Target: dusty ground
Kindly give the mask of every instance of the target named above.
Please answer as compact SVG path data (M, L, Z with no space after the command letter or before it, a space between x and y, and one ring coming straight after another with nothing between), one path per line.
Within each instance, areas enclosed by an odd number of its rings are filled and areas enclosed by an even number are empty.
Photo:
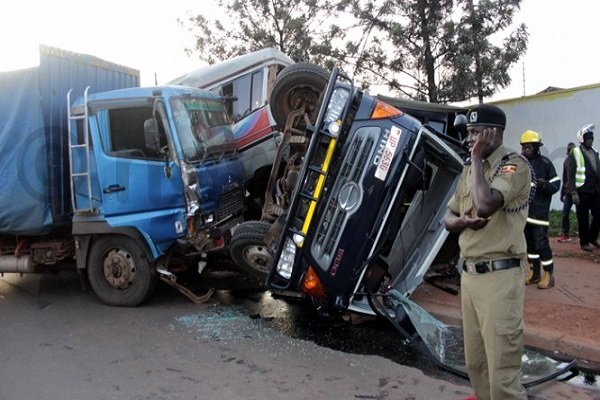
M558 243L554 237L552 243L557 273L556 278L556 286L549 290L540 290L532 287L527 290L526 300L528 304L526 308L526 321L530 326L542 328L550 326L568 335L596 341L600 340L600 249L596 249L592 254L581 251L577 239L569 243Z

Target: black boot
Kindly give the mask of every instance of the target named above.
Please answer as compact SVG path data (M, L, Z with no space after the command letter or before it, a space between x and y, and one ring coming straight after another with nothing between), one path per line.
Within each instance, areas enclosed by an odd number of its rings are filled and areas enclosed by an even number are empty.
M540 264L539 260L534 260L530 266L530 270L528 274L525 279L525 285L529 285L534 284L540 282Z

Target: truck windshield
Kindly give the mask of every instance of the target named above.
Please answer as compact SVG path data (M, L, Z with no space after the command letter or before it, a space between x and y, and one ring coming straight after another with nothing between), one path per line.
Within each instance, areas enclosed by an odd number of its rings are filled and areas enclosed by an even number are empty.
M226 111L224 103L218 99L212 99L192 97L171 98L171 104L175 122L185 161L200 161L210 158L218 157L227 152L233 151L235 147L234 138L231 128L231 120Z

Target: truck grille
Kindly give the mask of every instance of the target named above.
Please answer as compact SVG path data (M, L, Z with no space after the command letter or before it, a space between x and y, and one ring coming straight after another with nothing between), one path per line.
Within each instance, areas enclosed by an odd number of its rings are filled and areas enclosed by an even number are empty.
M216 211L216 217L217 221L221 220L232 215L239 214L244 211L244 202L243 193L242 189L238 187L223 192L220 197L219 202L219 207Z
M349 182L355 182L360 188L366 168L374 149L375 139L376 134L370 132L366 134L357 134L349 145L347 153L339 169L339 174L336 179L335 184L330 196L324 213L318 225L312 249L313 256L320 261L320 265L324 266L328 266L339 241L343 229L350 214L341 208L338 203L338 194L343 185Z

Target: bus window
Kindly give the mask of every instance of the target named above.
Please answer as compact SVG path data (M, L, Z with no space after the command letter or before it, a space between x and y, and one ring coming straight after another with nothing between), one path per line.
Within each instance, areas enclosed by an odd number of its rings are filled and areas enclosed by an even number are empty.
M251 101L252 111L260 107L267 102L262 98L263 92L263 71L258 71L252 74L252 90Z

